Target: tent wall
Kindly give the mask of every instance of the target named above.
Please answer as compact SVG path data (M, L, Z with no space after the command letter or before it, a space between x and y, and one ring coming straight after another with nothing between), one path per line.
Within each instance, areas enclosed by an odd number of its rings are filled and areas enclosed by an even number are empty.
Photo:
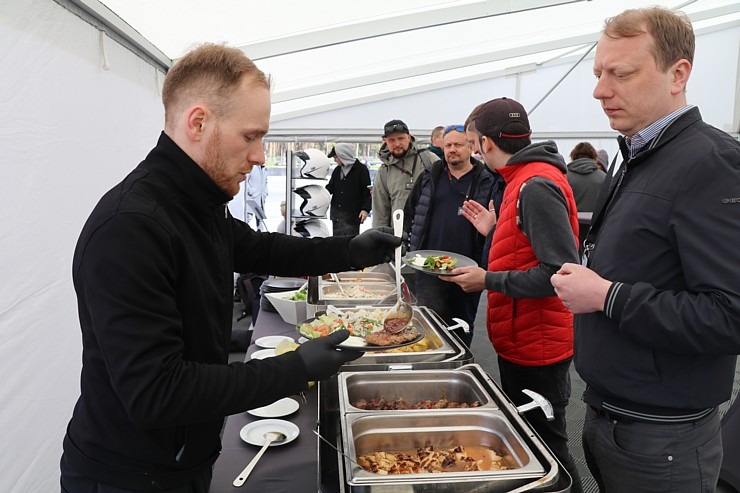
M337 132L346 134L350 128L358 135L380 135L383 124L391 118L401 118L413 129L426 132L435 126L464 121L470 111L478 104L494 97L506 96L519 99L528 110L539 102L577 61L572 59L563 63L542 65L535 70L413 94L401 94L393 98L330 110L293 118L280 117L280 104L275 106L271 135L299 134L304 130L323 130L327 135ZM687 93L689 102L699 106L706 121L725 131L738 132L736 125L739 110L735 95L738 90L738 67L740 26L735 25L727 29L698 34L695 62ZM530 116L535 136L548 137L570 133L575 140L581 137L610 138L614 135L597 101L591 97L595 82L592 70L593 52L579 64Z
M59 466L62 438L79 391L81 346L71 271L73 250L84 221L103 192L120 180L151 149L164 122L159 93L163 74L154 67L61 5L49 0L1 1L0 7L0 64L3 68L0 84L0 268L0 374L4 375L0 391L0 465L0 491L14 493L59 491Z

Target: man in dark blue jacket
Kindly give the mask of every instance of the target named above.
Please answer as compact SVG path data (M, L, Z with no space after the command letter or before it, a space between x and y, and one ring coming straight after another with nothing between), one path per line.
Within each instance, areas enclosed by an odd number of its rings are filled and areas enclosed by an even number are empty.
M141 164L100 200L83 228L74 255L73 272L83 343L81 393L65 435L61 463L62 492L130 492L207 493L213 465L221 449L220 436L225 416L256 408L306 389L309 381L329 378L343 363L361 356L360 352L335 349L349 334L344 330L304 344L297 350L268 360L228 363L233 305L233 272L249 272L282 275L316 275L372 265L388 260L401 239L374 229L354 237L308 239L255 231L230 215L227 206L254 165L264 163L263 138L268 131L270 110L269 80L240 50L219 45L203 45L179 60L169 72L164 83L165 128L156 145Z
M485 239L468 220L461 215L462 205L466 200L475 200L487 208L495 178L485 165L471 157L472 150L467 140L463 125L453 125L444 129L443 141L444 159L436 162L429 168L425 170L412 191L405 208L405 230L409 235L409 250L438 250L461 254L481 263ZM449 324L454 323L452 318L459 318L468 323L471 332L458 331L464 343L469 346L473 336L473 328L481 292L465 293L458 285L441 281L434 276L419 274L416 278L415 293L419 304L431 308Z
M583 398L588 405L583 432L583 446L589 468L603 492L645 491L714 492L723 455L717 406L731 397L737 355L740 349L740 144L729 135L703 122L698 109L686 103L685 90L693 63L694 34L688 17L659 7L628 11L608 20L596 50L593 69L598 81L593 96L600 101L612 128L620 132L621 168L603 187L584 249L588 267L567 263L550 279L559 297L575 316L575 367L588 386Z

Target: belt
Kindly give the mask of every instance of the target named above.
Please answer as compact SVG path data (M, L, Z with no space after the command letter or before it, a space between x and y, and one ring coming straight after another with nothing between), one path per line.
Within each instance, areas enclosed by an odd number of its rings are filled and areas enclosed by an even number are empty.
M612 412L589 405L590 409L598 416L603 417L609 420L622 423L632 423L637 422L637 420Z

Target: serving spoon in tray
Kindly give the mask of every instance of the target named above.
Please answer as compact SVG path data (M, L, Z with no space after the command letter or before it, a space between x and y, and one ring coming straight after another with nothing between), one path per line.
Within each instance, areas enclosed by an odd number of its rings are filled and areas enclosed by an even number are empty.
M412 319L413 315L413 307L408 303L403 301L401 283L401 245L395 249L395 264L396 282L397 302L391 309L387 311L383 320L383 326L385 331L391 333L397 333L402 331L408 326ZM404 215L403 210L399 209L393 212L393 221L394 235L400 238L402 233Z

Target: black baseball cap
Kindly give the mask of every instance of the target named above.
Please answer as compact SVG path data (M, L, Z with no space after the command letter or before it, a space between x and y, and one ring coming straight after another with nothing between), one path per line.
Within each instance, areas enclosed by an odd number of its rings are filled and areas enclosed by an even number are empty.
M503 97L489 101L481 106L475 119L475 127L480 134L490 137L514 139L526 138L531 135L531 129L526 111L520 103L512 99Z
M383 138L387 137L391 134L396 133L403 133L410 134L408 127L402 120L396 120L392 120L388 122L384 125L384 131Z

